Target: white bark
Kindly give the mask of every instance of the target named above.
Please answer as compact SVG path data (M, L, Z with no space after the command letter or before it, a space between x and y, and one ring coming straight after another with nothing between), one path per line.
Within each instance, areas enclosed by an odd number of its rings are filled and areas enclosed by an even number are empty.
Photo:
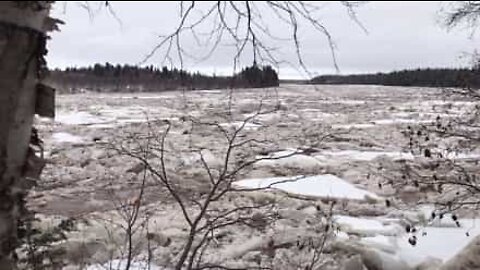
M27 158L36 99L36 86L38 82L39 59L44 48L44 34L45 26L51 22L48 17L50 4L42 1L16 2L10 1L8 2L0 2L0 265L0 269L15 269L14 263L11 257L17 243L17 223L21 213L22 205L22 200L28 189L24 176L29 173L29 166Z

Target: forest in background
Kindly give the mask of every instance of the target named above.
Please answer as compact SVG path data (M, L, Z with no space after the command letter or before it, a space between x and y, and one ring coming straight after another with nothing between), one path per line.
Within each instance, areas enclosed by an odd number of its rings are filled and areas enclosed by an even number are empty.
M155 92L171 90L190 90L211 89L234 88L251 88L279 86L278 73L270 66L258 66L255 64L250 67L246 67L233 76L211 76L202 74L198 72L193 73L181 69L164 67L158 68L153 66L141 67L129 65L113 65L109 63L101 64L97 64L87 67L69 67L64 70L56 69L49 71L48 81L60 93L75 93L88 91L97 92Z
M462 68L458 69L448 68L431 68L395 71L387 73L336 75L322 75L309 80L279 80L278 73L270 66L260 66L254 65L245 68L233 76L225 76L207 75L197 72L190 72L182 69L162 67L158 68L152 66L142 67L127 65L113 65L109 63L97 64L87 67L71 67L63 70L57 69L49 71L49 83L55 87L59 93L74 93L87 91L96 92L155 92L171 90L192 90L238 88L256 88L277 86L281 83L296 84L353 84L396 86L437 87L465 87L480 88L480 70L476 68Z
M447 68L427 68L425 69L403 70L386 73L366 74L338 75L322 75L314 78L309 82L312 84L365 84L374 85L397 86L439 87L472 87L476 88L480 87L480 69L476 68L463 68L459 69Z

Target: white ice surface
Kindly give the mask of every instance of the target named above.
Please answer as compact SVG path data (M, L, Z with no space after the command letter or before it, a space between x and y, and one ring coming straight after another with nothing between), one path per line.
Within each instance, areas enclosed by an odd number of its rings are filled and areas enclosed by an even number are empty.
M373 123L377 125L383 125L402 124L406 124L425 123L429 123L433 121L431 120L427 120L409 119L397 118L393 118L391 119L386 119L374 120Z
M375 124L360 123L356 123L358 124L336 124L332 125L332 128L335 129L365 129L377 127L376 126Z
M349 160L353 160L370 161L376 158L381 156L385 156L389 157L393 159L413 159L413 155L409 153L397 152L375 151L370 151L348 150L342 150L338 151L322 151L321 154L314 156L319 159L332 158L345 160L345 159Z
M388 236L380 235L374 235L376 236L371 236L360 238L360 242L367 246L384 251L389 253L394 254L397 252L398 248L397 242L397 238Z
M261 160L255 164L261 166L273 166L290 167L309 168L319 166L332 160L336 162L339 161L351 160L366 161L370 161L382 156L388 157L394 160L403 159L413 159L414 157L411 153L388 151L371 151L349 150L340 150L332 151L330 150L322 151L318 154L311 156L303 154L292 149L288 149L272 153L267 156L257 156L256 159L265 158L273 158L269 159Z
M364 235L374 235L378 234L385 235L396 235L401 233L402 229L399 225L389 224L385 224L379 220L374 218L364 218L356 217L341 215L335 215L334 218L335 223L339 225L341 230L348 233L352 233Z
M338 114L337 114L322 112L321 110L315 109L303 109L305 110L300 110L298 113L301 117L313 120L322 120L327 119L338 118L342 116Z
M202 156L207 165L210 166L217 167L223 165L222 161L214 155L211 151L207 150L202 150L200 156L200 153L193 153L192 155L184 156L182 158L183 165L192 166L196 163L203 163L202 160ZM199 165L202 166L204 165Z
M134 106L118 107L113 107L97 108L99 114L107 118L111 119L115 119L116 122L121 124L128 123L133 123L146 122L149 116L153 119L157 112L153 110L147 110L143 107L135 105Z
M106 123L104 124L94 124L88 125L88 128L92 128L105 129L115 128L117 125L113 123Z
M101 117L93 115L87 112L79 111L81 112L72 112L64 113L61 112L56 116L55 121L63 124L70 125L81 125L100 124L104 124L106 123L111 122L115 119Z
M332 128L337 129L366 129L384 125L406 124L432 123L432 120L427 120L409 119L397 118L393 118L391 119L382 119L374 120L368 123L363 123L341 124L336 124L332 125Z
M195 91L198 93L209 94L218 94L220 93L225 92L227 91L221 90L199 90Z
M414 234L407 234L403 227L391 220L387 225L382 217L354 217L350 216L336 215L334 219L338 226L341 233L353 234L362 236L359 241L366 246L389 253L393 256L402 260L412 267L414 267L424 262L429 258L434 258L446 261L450 259L460 251L474 238L480 234L480 220L468 219L459 219L461 227L453 226L438 226L438 224L433 224L434 227L430 226L424 227L417 227L416 235L417 239L416 245L411 245L407 240ZM344 235L343 237L337 238L341 241L347 239ZM452 217L444 217L447 219Z
M56 142L64 142L75 143L79 143L83 141L82 137L81 137L64 132L60 132L52 134L52 139Z
M329 99L325 100L319 100L311 101L317 104L336 104L353 105L361 105L366 104L366 101L362 100L344 99Z
M223 123L219 125L225 128L233 128L238 129L242 127L242 125L244 130L256 129L260 127L261 127L261 125L253 123L248 122L244 124L244 122L240 121L237 122Z
M287 177L279 177L241 180L236 182L236 185L248 188L265 188L269 187L279 189L291 193L310 196L351 199L363 200L367 197L376 199L380 198L375 194L358 188L346 181L334 175L328 174L321 175L306 177L301 176Z
M264 166L271 167L276 166L285 167L306 168L304 169L313 168L323 165L322 164L319 159L314 157L303 154L294 150L285 150L281 151L275 152L269 155L265 156L256 156L257 159L267 158L259 161L254 165L259 166Z
M118 98L125 99L164 99L167 97L165 96L159 95L161 96L122 96Z
M104 264L98 265L100 264L88 266L85 270L103 270L107 269L116 270L121 270L125 269L127 264L127 260L123 260L115 259L117 260L112 260ZM163 270L165 269L152 264L151 263L149 268L148 266L148 262L140 261L133 261L130 266L129 270L143 270L147 269L154 270Z
M418 240L415 246L410 245L408 242L408 235L404 235L397 240L398 250L397 252L399 256L412 266L420 263L429 257L434 257L446 261L450 259L465 247L475 236L480 235L480 220L466 219L462 219L460 220L461 227L427 227L421 230L417 235ZM423 231L427 233L425 236L421 236ZM468 232L470 236L465 235Z
M444 156L447 158L456 159L480 159L480 154L476 153L450 153Z

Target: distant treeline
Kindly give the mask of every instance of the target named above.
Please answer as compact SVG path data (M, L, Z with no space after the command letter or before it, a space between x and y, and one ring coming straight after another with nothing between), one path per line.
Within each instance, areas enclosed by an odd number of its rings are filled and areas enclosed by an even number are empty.
M316 77L311 80L311 83L316 84L368 84L394 86L408 86L431 87L465 87L480 88L480 73L478 69L469 69L465 68L461 69L452 69L444 68L432 69L428 68L426 69L405 70L386 73L366 74L344 75L324 75Z
M97 64L87 67L74 67L63 70L57 69L49 71L49 84L56 88L58 92L68 93L72 93L84 91L107 92L152 92L170 90L179 90L218 89L225 88L270 87L279 85L278 73L270 66L266 66L260 67L256 65L245 68L239 73L232 76L210 76L198 73L193 73L183 70L174 68L170 69L166 67L158 68L152 66L142 67L127 65L113 65L109 63Z

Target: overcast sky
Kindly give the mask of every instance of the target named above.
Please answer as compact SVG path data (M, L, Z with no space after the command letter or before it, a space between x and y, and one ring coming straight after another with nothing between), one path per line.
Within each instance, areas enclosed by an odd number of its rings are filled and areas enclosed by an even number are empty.
M469 31L458 29L447 31L438 21L442 18L439 14L442 7L448 7L448 3L430 2L369 2L357 8L358 18L368 31L368 35L351 19L342 4L333 3L322 3L322 8L317 14L332 36L336 46L337 61L342 74L387 71L409 68L426 67L457 67L466 65L468 61L461 56L477 49L478 38L471 36ZM140 62L145 56L160 40L159 36L170 32L179 21L179 4L172 2L113 2L112 6L116 16L112 15L105 8L99 9L99 3L91 2L90 15L79 3L67 3L57 2L53 13L54 17L62 19L66 24L61 27L61 32L53 33L49 45L48 63L50 67L82 66L108 62L115 64L135 64ZM335 74L335 70L325 37L320 33L308 27L302 27L299 32L304 58L309 70L317 74ZM221 74L232 73L234 51L226 40L209 59L200 62L187 58L184 65L185 69ZM278 46L277 59L296 63L295 50L291 41L266 40L269 46ZM272 14L260 9L262 19L272 32L287 37L290 32ZM182 40L182 44L185 49L195 55L201 52L193 37L186 35ZM286 65L281 65L279 75L283 78L297 78L305 75ZM145 64L162 65L163 55L161 50ZM241 65L252 64L251 54L246 54L242 61Z

